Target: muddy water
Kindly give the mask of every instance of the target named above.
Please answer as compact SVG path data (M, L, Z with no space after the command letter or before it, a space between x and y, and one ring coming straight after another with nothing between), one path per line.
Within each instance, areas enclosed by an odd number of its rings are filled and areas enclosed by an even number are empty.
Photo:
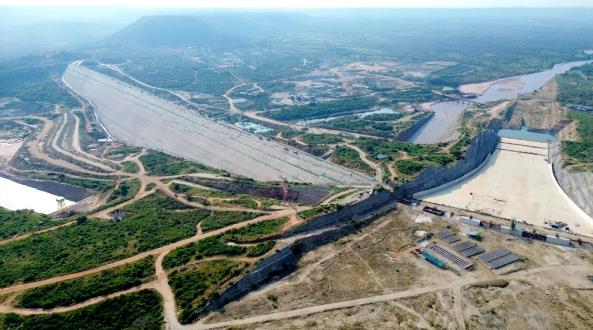
M467 105L457 101L449 101L445 102L438 102L431 106L431 110L435 112L435 115L410 138L408 141L419 144L429 144L436 143L440 141L447 141L453 139L456 131L457 123L458 119L465 109Z
M512 99L519 95L529 93L539 89L548 81L558 74L562 74L574 67L580 66L592 62L590 61L577 61L573 62L570 62L558 64L551 69L535 73L507 78L495 81L484 94L475 99L475 101L483 103Z
M539 89L548 81L558 74L564 73L570 69L593 61L575 61L555 65L552 69L547 70L535 73L506 78L492 82L491 86L480 96L473 101L484 103L513 99L519 95L529 93ZM435 103L430 109L435 112L435 116L430 120L411 137L409 141L414 143L427 144L450 141L454 136L458 120L461 115L468 105L461 102L453 101Z

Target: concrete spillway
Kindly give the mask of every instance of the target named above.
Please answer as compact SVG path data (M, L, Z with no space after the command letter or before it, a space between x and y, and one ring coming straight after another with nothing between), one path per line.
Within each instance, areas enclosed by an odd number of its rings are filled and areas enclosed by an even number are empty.
M280 181L285 179L292 182L304 182L327 185L339 185L368 186L374 183L373 179L367 176L274 142L263 139L234 127L211 120L181 106L165 100L118 80L80 66L77 62L68 66L62 79L77 93L93 104L102 123L112 136L130 145L141 146L157 149L236 174L262 181Z

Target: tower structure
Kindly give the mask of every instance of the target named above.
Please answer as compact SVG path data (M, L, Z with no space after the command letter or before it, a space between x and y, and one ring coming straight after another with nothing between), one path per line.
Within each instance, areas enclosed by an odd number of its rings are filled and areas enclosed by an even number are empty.
M57 199L56 200L58 208L57 213L58 211L58 214L64 214L67 208L65 200L65 198L59 198Z

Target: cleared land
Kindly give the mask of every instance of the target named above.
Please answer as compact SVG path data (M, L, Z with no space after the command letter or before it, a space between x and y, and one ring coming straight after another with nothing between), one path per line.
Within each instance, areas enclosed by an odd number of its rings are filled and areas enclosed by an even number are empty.
M322 184L367 186L373 184L372 178L330 163L295 150L211 120L126 84L93 71L80 67L78 63L70 64L62 77L75 91L94 104L101 120L111 135L131 145L155 148L217 168L263 181L279 181L285 179L289 181Z
M421 247L415 243L417 230L438 232L447 226L461 238L476 228L402 206L398 209L358 232L307 254L301 259L298 270L293 274L228 305L222 310L186 328L193 329L429 329L589 329L593 323L590 304L593 298L591 284L585 276L593 270L590 253L577 249L565 249L545 244L529 243L523 239L486 230L481 231L483 240L478 244L488 251L503 247L520 257L520 261L493 271L475 256L467 259L475 265L474 271L442 270L409 252ZM434 242L452 251L452 246L435 237Z
M543 227L545 221L561 221L567 223L570 229L575 232L586 235L593 235L593 219L589 218L562 190L555 180L551 165L547 160L547 144L521 140L502 138L501 143L496 151L482 168L472 176L456 184L428 194L420 194L415 196L429 202L493 215L509 219L513 218Z

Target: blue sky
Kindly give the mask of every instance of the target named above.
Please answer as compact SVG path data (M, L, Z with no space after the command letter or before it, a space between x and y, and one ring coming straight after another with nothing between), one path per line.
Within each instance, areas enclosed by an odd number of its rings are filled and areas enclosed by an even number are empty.
M114 6L137 7L183 7L206 8L290 8L365 7L439 7L452 8L475 7L568 7L593 6L593 0L414 0L285 0L164 0L47 0L0 0L0 5L33 6Z

